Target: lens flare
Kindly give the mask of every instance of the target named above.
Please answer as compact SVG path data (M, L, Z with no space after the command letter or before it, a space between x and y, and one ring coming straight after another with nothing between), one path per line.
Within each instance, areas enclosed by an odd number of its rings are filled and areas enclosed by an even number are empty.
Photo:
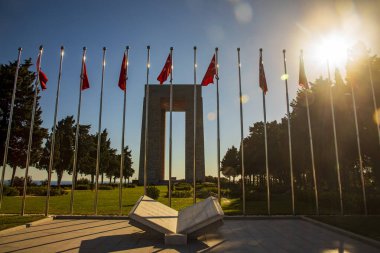
M282 81L287 80L288 80L289 75L288 74L284 74L281 76L281 80L284 80Z
M207 119L210 121L214 121L216 118L216 114L213 112L209 112L207 115Z
M250 99L248 95L245 94L241 96L241 100L243 104L247 103L249 100Z
M376 125L377 124L379 127L380 123L380 108L376 110L373 115L373 119Z

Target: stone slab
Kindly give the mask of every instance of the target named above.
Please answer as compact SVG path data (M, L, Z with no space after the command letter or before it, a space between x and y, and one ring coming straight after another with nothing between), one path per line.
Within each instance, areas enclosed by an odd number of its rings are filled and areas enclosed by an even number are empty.
M176 233L178 215L177 211L161 203L152 199L147 196L141 196L132 209L129 214L129 218L163 234L170 233Z
M207 231L211 228L214 229L223 224L224 213L216 198L210 197L203 201L197 203L178 212L175 210L165 205L146 196L141 196L129 214L132 224L144 230L150 229L163 234L183 234L188 235L203 230Z
M223 221L224 213L219 203L218 204L218 199L213 197L209 197L203 201L199 202L180 211L178 217L177 229L177 233L186 234L190 234L207 227L214 223L223 224L217 221Z

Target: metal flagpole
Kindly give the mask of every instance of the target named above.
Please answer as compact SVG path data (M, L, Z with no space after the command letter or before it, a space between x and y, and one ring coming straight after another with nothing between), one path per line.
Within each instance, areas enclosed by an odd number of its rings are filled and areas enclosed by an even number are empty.
M98 180L99 176L100 158L101 135L102 112L103 91L104 83L104 78L105 66L106 62L105 61L106 51L106 47L103 47L103 51L102 70L101 84L100 101L99 113L98 126L98 132L97 149L96 170L95 190L94 211L95 215L97 215L98 197Z
M216 46L215 50L216 68L216 81L217 101L217 161L218 177L217 181L218 191L218 199L219 203L221 203L221 199L220 182L220 165L221 161L220 156L220 129L219 110L219 73L218 54L218 49Z
M342 188L341 183L340 168L339 155L338 150L338 146L336 128L335 118L334 101L332 90L332 85L330 72L329 61L327 60L328 77L329 83L330 102L332 118L333 126L334 142L335 154L337 170L337 175L339 191L340 207L341 211L341 215L343 215L343 207Z
M62 64L64 53L64 48L65 47L61 46L59 67L58 80L55 105L54 117L52 133L50 152L50 156L48 172L47 193L46 197L45 210L45 216L48 216L49 208L50 191L51 185L51 176L54 162L55 144L56 125L58 108L59 96L60 90L60 86L62 71Z
M13 90L11 104L9 119L8 123L7 134L5 144L4 154L3 161L3 167L0 185L0 209L1 209L3 197L3 194L4 180L8 154L9 144L11 129L11 125L13 116L13 112L15 99L17 84L18 75L20 64L22 48L20 46L18 49L18 54L16 70L15 74Z
M79 133L79 125L80 117L81 101L82 95L83 77L84 67L86 52L86 47L83 47L82 65L80 79L79 94L78 109L77 113L76 130L75 139L74 156L73 163L72 182L72 186L70 202L70 213L73 214L74 195L75 187L76 182L75 181L76 176L77 160L78 147Z
M266 175L267 193L267 208L268 214L269 216L271 214L270 209L271 211L270 204L270 195L269 176L268 157L267 138L267 131L266 122L267 124L266 117L266 109L265 94L264 90L262 91L263 103L264 122L264 129L265 147L265 157L266 171ZM262 64L262 50L260 47L260 64Z
M32 112L30 129L29 134L28 146L27 151L27 155L25 171L24 179L23 194L21 209L21 216L24 216L25 212L26 191L27 189L27 180L29 167L30 161L30 154L32 142L34 123L35 115L37 98L38 90L39 77L39 73L37 73L36 78L35 84L35 88L33 104ZM41 64L43 48L41 44L39 50L40 64Z
M305 92L306 103L307 109L307 114L309 133L310 147L311 153L312 167L313 179L314 189L316 208L316 214L319 215L319 209L318 192L317 187L316 174L314 156L313 141L312 136L311 125L309 108L308 95L308 89L306 89Z
M241 72L240 53L240 48L237 48L238 56L238 64L239 84L239 91L240 111L240 115L241 135L241 174L242 185L243 203L243 215L245 215L246 214L245 209L245 176L244 157L244 145L243 140L244 142L243 125L243 116L242 99L241 80Z
M119 215L122 215L122 195L123 179L124 159L125 154L124 153L124 148L125 128L125 124L126 104L126 86L124 90L123 110L122 130L121 150L120 170L120 174L119 191ZM126 61L127 66L125 75L126 75L125 79L128 80L128 74L129 54L129 46L127 46L125 51L126 57Z
M307 113L308 124L309 136L310 146L311 156L312 168L313 178L314 190L315 198L316 210L316 214L319 215L319 205L318 194L317 185L316 174L314 156L314 152L312 135L311 124L309 107L308 96L309 88L305 88L304 92L306 101ZM303 66L304 66L303 57L303 50L301 50L301 52L300 59ZM307 82L305 85L309 86L308 85Z
M286 51L287 50L283 49L283 53L284 71L284 76L286 91L286 103L287 107L288 125L288 130L289 150L289 155L290 175L291 184L292 204L292 214L295 215L295 204L294 185L293 167L292 154L291 134L291 128L290 115L289 104L288 85L288 81L287 83L288 78L286 60Z
M150 59L150 46L147 46L147 66L146 81L146 85L145 104L145 120L144 147L144 195L148 194L147 193L146 191L147 185L147 154L148 148L147 150L148 141L147 143L148 131L148 122L149 116L148 118L149 107L148 109L149 103L149 79Z
M172 58L173 51L173 47L171 47L170 50L171 65L170 78L170 121L169 125L170 125L169 144L169 205L171 208L171 195L172 191L171 187L172 169L172 117L173 97L173 83L172 85L173 77L172 78L173 70L173 56Z
M193 137L194 135L193 144L193 202L195 205L196 201L196 129L197 103L197 96L196 91L197 93L196 77L197 61L196 56L196 52L197 48L198 47L194 46L194 91L194 126Z
M360 142L359 128L358 126L357 113L355 95L353 86L351 83L352 100L353 104L354 116L356 132L357 142L358 151L358 155L360 171L361 182L362 190L363 202L365 215L369 214L368 213L367 210L367 206L366 195L364 178L363 165Z
M368 67L370 79L371 88L373 101L374 107L374 112L376 113L378 106L377 108L377 103L375 93L373 82L373 78L371 64L370 57L368 60ZM379 146L380 144L380 122L377 122L377 134L378 132Z

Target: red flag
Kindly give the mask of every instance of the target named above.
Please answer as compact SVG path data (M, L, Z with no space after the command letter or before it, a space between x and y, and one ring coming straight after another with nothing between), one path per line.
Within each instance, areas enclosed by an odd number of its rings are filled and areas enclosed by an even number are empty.
M161 85L162 84L166 81L172 70L172 61L171 54L169 54L167 58L166 62L161 72L157 78L158 82L159 81Z
M309 87L307 79L305 72L303 58L303 53L301 52L300 60L299 77L299 85L305 88L305 89L309 89Z
M265 75L264 67L263 64L262 55L260 55L259 70L259 85L262 90L264 93L265 95L268 90L267 83Z
M216 74L216 65L215 54L214 54L212 59L210 63L203 79L201 83L202 86L207 86L209 84L214 82L214 77Z
M122 61L120 73L118 85L121 90L125 91L126 89L126 83L127 79L126 75L127 71L127 61L125 53L124 54L123 59Z
M48 81L48 79L46 75L41 69L40 63L41 61L41 54L39 54L37 60L36 64L38 76L39 80L42 90L45 90L47 88L46 84Z
M83 73L81 79L82 77L82 85L81 90L84 90L90 88L90 86L87 74L86 65L85 61L83 61Z

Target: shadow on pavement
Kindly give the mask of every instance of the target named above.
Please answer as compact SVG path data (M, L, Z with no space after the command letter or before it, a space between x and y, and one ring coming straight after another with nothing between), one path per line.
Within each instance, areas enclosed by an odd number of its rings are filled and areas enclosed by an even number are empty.
M79 248L79 253L98 253L119 251L128 250L140 250L143 252L160 252L166 250L174 250L180 252L189 252L206 251L210 247L203 242L198 240L189 240L187 245L183 245L179 246L173 245L168 246L164 244L164 239L156 234L148 232L135 232L135 233L123 235L105 236L89 240L83 240Z

